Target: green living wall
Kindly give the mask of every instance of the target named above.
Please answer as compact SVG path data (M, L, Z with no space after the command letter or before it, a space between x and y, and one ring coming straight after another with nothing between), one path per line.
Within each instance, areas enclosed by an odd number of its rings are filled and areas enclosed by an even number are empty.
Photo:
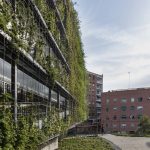
M80 26L80 22L78 16L78 14L74 8L74 5L71 0L66 0L66 3L62 0L57 0L56 2L56 6L60 13L60 17L62 21L65 28L66 34L65 36L62 32L62 30L60 27L60 21L56 14L57 12L55 7L51 7L47 5L46 1L40 0L34 0L34 1L42 14L47 24L49 29L57 42L57 43L66 59L68 64L69 64L71 71L70 75L67 75L65 71L64 70L60 76L60 70L57 70L56 77L57 80L65 87L66 87L69 92L75 97L76 101L76 110L75 108L76 114L75 119L78 121L85 119L87 115L86 100L86 83L87 85L86 78L87 78L84 57L84 53L83 46L81 38Z
M71 94L75 99L75 114L69 120L65 125L61 120L55 121L59 119L57 114L55 118L54 124L51 128L46 122L44 128L44 134L39 130L35 128L32 122L35 122L33 117L30 125L28 123L32 115L28 118L22 118L17 130L13 123L14 122L9 123L12 118L11 113L5 108L2 109L4 113L1 113L1 124L4 128L4 132L0 135L2 140L0 142L3 143L4 134L9 136L7 140L6 140L9 144L4 143L6 148L12 145L16 145L15 143L16 139L23 138L27 138L21 135L27 135L33 131L33 135L37 133L39 138L45 136L41 139L45 139L46 130L49 130L48 134L52 135L61 131L67 128L71 123L83 120L85 119L87 114L86 101L86 71L84 59L84 52L81 37L78 15L71 0L56 0L56 7L52 6L51 3L48 6L47 0L31 0L36 4L46 23L49 31L50 31L63 54L66 60L70 67L70 74L66 71L65 66L61 61L57 59L56 55L46 55L45 48L49 46L44 35L44 31L41 30L40 24L36 18L30 6L23 0L16 0L16 7L15 12L11 5L8 1L4 0L0 0L0 30L2 30L10 37L13 44L14 49L18 51L23 50L30 54L47 72L51 78L50 82L54 83L55 80L59 81ZM40 139L35 139L31 136L24 140L27 143L18 142L22 147L34 139L36 143ZM65 34L60 23L60 17L65 29ZM57 8L61 14L59 19L57 12ZM55 126L57 126L56 121L58 124L59 128ZM15 131L11 132L14 127ZM6 133L9 132L10 136ZM57 129L60 131L55 131ZM9 141L12 143L10 145ZM15 139L10 138L14 137Z
M87 114L86 101L86 71L84 59L84 52L82 43L81 39L80 26L78 15L71 0L65 0L67 1L59 0L56 1L56 7L47 4L47 0L32 0L36 5L40 11L47 25L49 30L52 34L57 44L62 52L68 63L70 67L70 73L68 74L65 68L64 64L61 63L54 54L47 56L44 49L47 47L47 43L43 33L45 32L40 29L40 24L34 15L29 5L23 0L16 0L16 11L13 10L11 4L4 0L0 0L0 29L4 31L7 35L11 37L11 40L15 49L20 50L24 50L32 56L47 72L51 76L52 84L56 80L60 82L72 95L76 99L75 112L75 116L71 119L75 122L80 121L85 119ZM60 23L60 17L65 28L65 35ZM57 12L57 8L61 14L59 19Z

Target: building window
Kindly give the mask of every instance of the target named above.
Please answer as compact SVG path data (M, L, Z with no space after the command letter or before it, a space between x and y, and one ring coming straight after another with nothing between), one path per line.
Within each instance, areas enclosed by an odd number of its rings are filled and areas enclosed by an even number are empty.
M124 98L122 99L121 100L122 103L126 103L127 101L128 100Z
M136 100L133 98L131 98L131 102L134 102Z
M113 107L113 110L117 110L117 107Z
M113 128L116 128L118 126L115 124L113 124Z
M137 110L143 110L143 106L137 106Z
M121 118L122 119L127 119L127 116L126 115L122 115Z
M130 119L135 119L134 115L130 115Z
M112 100L115 102L117 102L117 99L115 98Z
M97 90L97 94L100 94L100 90Z
M108 99L106 99L106 103L109 103L111 101Z
M117 120L117 116L116 115L112 117L114 118L112 119Z
M139 97L138 100L138 102L142 102L143 98L141 97Z
M150 100L150 96L146 99L149 100Z
M109 108L107 106L106 111L107 112L109 112Z
M138 116L139 121L142 117L142 115L140 113Z
M4 90L3 86L4 88L3 83L0 79L0 95L2 95L4 91Z
M130 106L130 110L135 110L135 106Z
M125 124L121 124L121 128L124 128L128 125Z
M126 111L127 109L127 107L126 106L122 106L121 109L122 111Z

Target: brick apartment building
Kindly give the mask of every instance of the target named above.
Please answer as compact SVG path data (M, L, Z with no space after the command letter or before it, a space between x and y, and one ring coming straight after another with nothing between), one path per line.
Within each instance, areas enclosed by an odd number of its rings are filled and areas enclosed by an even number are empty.
M138 125L140 120L140 117L144 115L150 116L150 88L136 88L138 89L133 89L119 90L106 92L102 93L102 122L104 126L104 130L107 132L127 132L131 133L136 131L138 129Z
M94 120L98 120L100 119L101 111L101 94L103 90L103 75L96 74L91 72L88 72L89 82L88 90L87 95L87 100L89 111L89 119Z

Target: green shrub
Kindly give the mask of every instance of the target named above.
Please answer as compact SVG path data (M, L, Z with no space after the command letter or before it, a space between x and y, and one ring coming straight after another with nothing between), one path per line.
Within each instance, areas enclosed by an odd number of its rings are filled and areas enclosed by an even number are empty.
M59 150L113 150L113 149L110 145L110 144L105 141L101 138L95 137L79 137L75 138L67 138L63 140L59 143Z

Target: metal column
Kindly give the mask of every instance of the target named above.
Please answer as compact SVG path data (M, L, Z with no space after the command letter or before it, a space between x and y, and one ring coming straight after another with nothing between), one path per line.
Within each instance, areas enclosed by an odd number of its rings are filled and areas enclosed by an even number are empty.
M15 60L12 61L11 72L11 85L12 97L14 101L14 105L13 109L14 117L15 122L17 122L17 66L15 62Z

